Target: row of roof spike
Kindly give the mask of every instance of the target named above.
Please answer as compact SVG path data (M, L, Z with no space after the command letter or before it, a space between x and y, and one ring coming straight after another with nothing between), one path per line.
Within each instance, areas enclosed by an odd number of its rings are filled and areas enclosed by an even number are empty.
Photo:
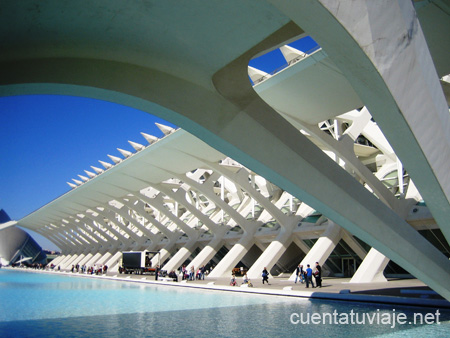
M96 172L94 173L90 171L84 170L88 177L82 175L78 175L82 181L76 179L72 179L76 184L70 182L66 182L71 188L75 188L79 186L107 170L113 167L114 165L119 163L133 154L132 152L118 148L117 149L124 157L124 159L111 155L106 155L115 163L113 164L99 160L99 161L103 166L106 169L104 170L94 166L90 166ZM127 142L138 152L142 150L156 142L161 138L141 132L141 134L146 140L149 144L146 146L135 142L129 141ZM159 123L154 124L164 133L164 137L176 131L176 129L170 127Z
M292 63L308 56L308 54L301 51L288 45L285 45L279 48L286 62L286 65L290 65ZM270 74L251 66L248 66L248 74L253 83L256 84L260 83L263 80L267 79L274 75L277 71L277 69ZM286 67L281 67L284 68Z
M307 54L299 50L287 45L286 45L279 48L288 65L294 60L303 58L307 56ZM95 174L86 170L84 171L89 177L78 175L82 181L76 179L72 179L76 184L68 182L67 183L71 188L75 188L93 178L105 170L92 166L90 167L97 173ZM265 72L250 66L248 66L248 75L255 84L259 82L263 79L267 79L273 75ZM106 170L123 161L123 159L108 154L107 156L114 162L114 165L100 160L99 161ZM155 123L158 128L163 132L165 136L175 131L175 129L158 123ZM150 145L159 140L157 137L141 132L141 135L148 141ZM132 141L128 141L133 148L137 151L143 150L146 146L140 144ZM117 149L125 158L125 159L132 155L132 152L118 148Z

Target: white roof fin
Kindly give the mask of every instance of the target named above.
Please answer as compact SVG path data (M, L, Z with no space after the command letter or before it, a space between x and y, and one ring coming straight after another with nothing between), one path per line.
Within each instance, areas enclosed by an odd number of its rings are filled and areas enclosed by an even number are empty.
M98 174L100 174L105 171L97 167L91 166L91 168Z
M126 158L127 158L133 154L132 152L118 148L116 149Z
M85 170L84 170L87 175L91 178L93 178L97 175L89 171Z
M65 182L72 188L76 188L78 186L74 184L69 182Z
M265 78L270 78L271 76L271 75L265 72L250 66L248 66L248 74L252 81L255 82L258 80L259 80L264 77Z
M104 169L108 169L112 167L113 167L113 165L107 162L106 162L99 160L99 162L106 168Z
M297 58L301 57L305 57L307 54L299 50L294 48L287 45L286 45L279 48L285 59L287 63L288 63Z
M79 175L77 176L79 177L85 182L89 180L90 179L85 176Z
M78 185L80 185L84 182L75 179L71 179Z
M163 125L159 123L155 123L155 125L165 134L163 135L168 135L176 130L177 129L172 128L168 126Z
M107 156L116 164L120 163L122 160L121 158L114 156L108 154Z
M128 141L131 146L137 151L139 151L145 149L145 146L142 145L138 143L130 141Z
M151 135L141 132L141 135L146 139L149 144L151 144L156 142L160 139L158 137Z

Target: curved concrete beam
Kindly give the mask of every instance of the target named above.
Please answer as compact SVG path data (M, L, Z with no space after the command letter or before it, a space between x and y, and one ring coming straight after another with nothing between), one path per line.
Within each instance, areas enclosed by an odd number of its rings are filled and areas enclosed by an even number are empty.
M75 57L13 61L1 64L0 95L10 95L16 93L43 93L81 95L113 101L153 113L182 127L316 209L404 267L444 296L450 300L450 290L446 281L450 273L450 261L423 238L400 217L371 194L316 147L310 141L259 98L252 88L248 79L247 68L249 60L255 55L301 33L301 29L291 22L252 48L243 47L241 56L224 62L231 61L220 70L200 70L189 80L170 74L162 67L153 69L122 62ZM298 22L315 34L341 34L342 42L349 43L353 41L340 24L321 3L312 1L305 2L275 1L275 5L282 7L284 12L295 20L306 17L306 23ZM360 84L360 79L375 79L376 88L387 98L388 106L379 104L380 97L371 97L362 91L372 113L379 111L380 120L387 124L387 117L380 112L380 108L386 108L390 114L401 116L397 107L385 83L374 76L376 68L363 54L361 47L352 42L351 49L339 49L332 55L335 60L342 60L351 51L365 62L361 77L353 76L352 80L354 85ZM424 172L427 180L435 180L432 186L438 188L438 197L426 200L449 211L448 202L438 182L440 178L433 175L426 161L431 159L421 155L417 172ZM406 166L412 159L406 154L411 148L400 147L400 157ZM412 141L412 150L422 152L408 128L401 128ZM398 125L408 127L403 118L395 116ZM347 71L354 65L337 63ZM437 112L432 123L439 121L441 117ZM349 11L353 16L361 13ZM433 100L427 100L435 108ZM340 39L336 39L336 44L341 44ZM331 39L323 38L326 43ZM367 69L374 70L366 74Z

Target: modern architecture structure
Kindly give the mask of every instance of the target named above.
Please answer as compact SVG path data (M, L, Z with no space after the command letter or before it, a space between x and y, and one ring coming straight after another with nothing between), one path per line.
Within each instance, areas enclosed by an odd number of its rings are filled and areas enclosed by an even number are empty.
M382 280L389 259L450 300L449 276L450 202L450 125L448 97L450 5L446 0L349 1L323 0L299 1L277 0L259 1L144 1L131 5L128 1L114 0L107 4L27 0L3 2L1 15L0 95L35 94L62 94L92 97L135 107L171 121L184 130L164 129L167 136L160 140L144 134L150 146L132 143L137 153L120 150L121 156L110 156L112 163L102 162L103 168L94 167L74 181L73 190L17 222L22 226L35 230L59 245L64 253L55 263L63 267L73 264L117 264L121 250L159 249L167 270L175 269L185 262L197 266L214 263L213 276L222 276L241 264L249 268L249 276L258 275L264 266L281 273L302 261L323 263L331 273L354 273L352 280L358 282ZM279 47L289 65L274 75L249 67L250 60ZM309 35L321 46L313 52L299 51L288 44Z
M18 227L13 226L0 230L0 265L22 264L27 265L46 263L46 255L42 250L38 243L26 232ZM3 209L0 209L0 224L5 224L10 221L9 217Z

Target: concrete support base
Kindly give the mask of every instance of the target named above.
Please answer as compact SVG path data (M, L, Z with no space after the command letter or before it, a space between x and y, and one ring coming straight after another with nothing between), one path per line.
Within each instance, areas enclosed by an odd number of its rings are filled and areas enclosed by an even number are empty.
M390 260L385 256L375 249L373 247L368 253L362 263L357 270L350 281L350 283L360 283L383 282L387 282L387 279L384 277L383 272Z
M107 260L112 256L112 253L110 252L106 252L100 259L95 262L96 264L100 264L104 265Z
M63 269L65 268L66 263L70 258L71 260L72 255L73 254L69 253L68 254L67 253L59 263L60 268Z
M104 263L108 266L108 271L118 271L119 264L122 257L122 252L120 251L118 251L108 260Z
M102 255L101 253L96 253L94 256L85 263L83 263L87 266L94 266L94 265L97 261Z
M227 276L231 276L231 271L237 264L245 255L254 243L253 233L244 235L239 242L234 245L231 249L213 270L209 275L209 277L214 278L224 277Z
M201 251L190 263L187 267L188 271L190 270L191 266L193 266L196 270L200 267L208 263L221 247L222 243L222 235L221 237L215 238L205 247L201 250Z
M170 258L170 249L174 247L172 246L174 245L170 244L163 248L159 251L159 258L158 255L156 255L152 258L151 263L152 261L152 266L155 266L161 262L161 265L169 256Z
M82 255L84 256L83 258L79 260L79 265L81 266L83 265L92 258L93 254L90 253L86 255ZM74 264L73 262L72 264Z
M301 262L305 270L308 263L312 268L316 261L322 266L336 246L341 238L341 227L336 224L331 222L328 228L316 242ZM295 271L289 278L290 282L295 280Z
M195 237L195 239L189 240L163 267L162 269L165 270L169 272L173 270L177 270L184 261L191 255L197 240Z
M86 255L87 254L80 254L71 264L75 265L76 267L77 263L80 267L82 265L81 261L85 261Z
M50 264L54 264L56 266L63 260L67 257L65 255L61 255L57 257L50 262Z
M63 263L61 267L62 269L66 269L70 268L73 263L78 257L80 255L76 254L73 254L75 255L72 255Z

